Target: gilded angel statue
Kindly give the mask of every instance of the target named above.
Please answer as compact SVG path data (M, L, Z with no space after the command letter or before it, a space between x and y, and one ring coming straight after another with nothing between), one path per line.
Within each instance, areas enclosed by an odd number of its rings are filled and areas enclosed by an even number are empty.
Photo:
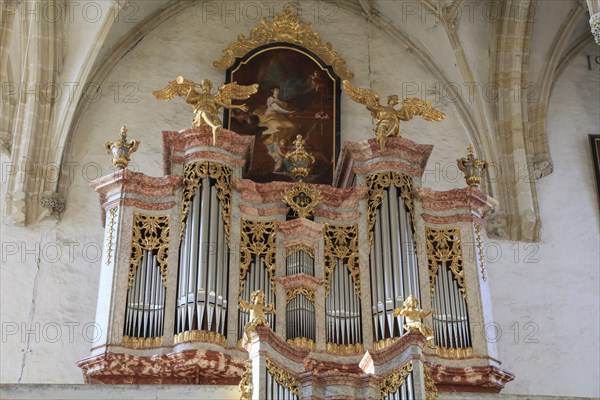
M215 146L219 132L222 127L222 122L217 114L221 108L237 109L247 112L248 108L245 104L239 105L232 104L232 100L245 100L258 91L258 84L247 85L240 85L235 82L223 85L218 89L217 93L211 93L212 89L212 85L211 81L205 79L199 84L180 76L168 83L166 87L152 93L158 100L170 100L177 96L184 96L187 103L193 105L194 109L194 115L193 126L199 127L205 125L211 126L213 138L213 144ZM195 89L200 86L201 92Z
M418 331L425 337L430 347L434 348L433 342L434 336L432 330L422 323L421 319L425 318L434 312L431 310L427 312L419 308L419 301L415 296L411 295L404 301L402 308L396 308L393 313L393 317L397 317L400 315L405 317L405 322L404 327L406 331Z
M249 322L244 326L245 338L246 341L250 341L251 335L257 326L265 325L268 326L268 322L265 314L270 313L275 314L275 309L272 304L266 305L265 302L265 293L261 290L256 290L251 295L252 303L246 301L242 299L239 300L239 306L241 309L250 310Z
M399 104L399 99L397 95L389 95L387 105L381 105L379 101L379 96L373 91L369 89L354 86L348 81L344 79L343 86L345 91L351 99L366 106L376 120L376 127L375 132L377 141L382 152L384 149L384 145L386 137L395 136L401 137L400 124L400 120L405 121L410 121L416 114L428 121L442 121L445 117L444 113L436 109L431 105L431 101L427 101L416 98L407 99L402 101L400 110L394 107Z

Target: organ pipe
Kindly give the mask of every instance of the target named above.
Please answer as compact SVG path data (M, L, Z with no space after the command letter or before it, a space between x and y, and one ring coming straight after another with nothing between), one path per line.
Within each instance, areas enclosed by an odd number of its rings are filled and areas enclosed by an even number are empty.
M340 345L348 345L362 343L362 329L360 319L360 300L355 291L354 283L346 265L340 260L336 258L336 264L333 273L330 290L327 296L326 301L327 342Z
M401 336L404 332L402 317L393 317L393 310L402 306L403 301L411 294L419 297L418 269L414 247L412 220L410 212L404 202L401 190L393 183L381 191L381 202L375 211L370 259L372 314L374 340L377 342L388 338Z
M203 331L214 332L225 337L226 333L229 253L225 233L224 222L222 216L223 205L218 197L219 193L214 180L207 176L200 181L200 185L195 191L186 218L180 250L180 257L178 277L176 322L175 333L177 334L189 331Z
M435 341L437 346L448 349L471 348L471 341L466 303L459 286L451 271L443 263L439 263L435 284L435 289L432 303L434 307L435 313L433 317Z
M160 267L153 251L143 250L142 256L136 269L131 286L128 291L127 295L125 316L124 335L133 338L155 338L163 335L164 327L164 287L162 283Z

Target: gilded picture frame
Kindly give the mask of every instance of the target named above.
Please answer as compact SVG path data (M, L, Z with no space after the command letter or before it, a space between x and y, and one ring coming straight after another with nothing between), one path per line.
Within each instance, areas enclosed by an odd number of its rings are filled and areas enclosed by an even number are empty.
M286 181L293 180L284 159L284 154L293 149L293 142L298 134L305 138L307 150L314 156L316 161L305 181L313 183L331 184L336 162L340 149L340 109L341 81L334 69L314 53L301 46L284 42L275 42L257 47L235 61L226 71L226 82L236 82L241 85L260 84L258 93L245 102L249 111L233 110L225 110L224 127L242 135L253 135L255 139L252 163L245 177L257 182Z

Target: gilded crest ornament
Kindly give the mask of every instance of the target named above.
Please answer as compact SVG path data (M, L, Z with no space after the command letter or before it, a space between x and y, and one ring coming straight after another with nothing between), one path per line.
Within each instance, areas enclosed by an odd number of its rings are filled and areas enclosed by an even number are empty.
M307 218L313 215L315 207L322 201L321 193L313 187L303 182L297 182L294 186L284 192L283 199L299 218Z
M431 121L442 121L445 117L444 113L436 109L431 105L431 101L427 101L416 98L412 98L403 100L399 109L394 108L399 104L399 98L396 94L388 96L388 101L387 105L381 105L379 97L373 90L354 86L347 79L343 83L343 88L350 98L356 102L365 105L376 122L375 134L381 151L383 151L386 138L392 136L401 137L400 125L400 121L409 121L416 115L421 116L424 120Z
M232 66L237 58L241 58L253 49L270 43L283 42L299 45L313 52L327 64L331 65L337 75L345 79L352 79L355 75L346 69L345 62L337 52L333 51L331 43L322 43L320 35L312 30L312 24L303 24L298 17L286 6L282 14L276 15L272 22L263 17L260 26L252 29L248 37L240 33L236 42L231 42L223 52L221 59L213 63L214 67L226 70Z
M308 175L312 165L315 161L314 157L304 149L304 140L301 135L297 135L295 142L295 149L284 156L286 167L298 182L293 186L285 191L283 195L283 199L294 212L301 218L307 218L312 215L317 204L322 201L321 193L314 187L303 182L302 179Z
M106 142L104 146L108 154L112 155L113 159L112 161L113 165L119 169L126 169L129 163L131 155L137 150L140 143L140 140L127 140L127 130L126 126L122 126L121 131L120 138L113 142Z
M219 132L222 127L222 122L218 116L218 113L221 108L232 109L238 109L246 112L248 108L245 104L239 105L232 104L232 100L246 100L258 91L258 84L246 85L239 85L235 82L223 85L218 89L217 93L211 93L212 89L212 85L211 81L205 79L198 84L181 76L179 76L165 87L152 93L157 99L169 101L175 97L180 96L185 97L186 102L194 107L194 115L193 126L198 127L207 125L211 128L213 137L213 146L216 145ZM198 86L202 91L195 90Z
M474 149L472 145L467 146L467 157L465 158L457 159L457 164L459 169L464 173L467 184L471 187L477 187L481 182L482 177L486 170L487 170L488 164L486 161L480 159L476 159Z

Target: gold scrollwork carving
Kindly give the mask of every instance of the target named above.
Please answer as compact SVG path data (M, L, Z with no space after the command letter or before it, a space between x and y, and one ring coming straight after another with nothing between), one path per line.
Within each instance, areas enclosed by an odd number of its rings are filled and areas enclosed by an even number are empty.
M374 350L381 350L387 347L396 341L398 339L395 337L391 337L393 338L387 338L373 343L373 346Z
M368 210L367 214L369 233L369 252L371 251L373 239L373 231L376 219L378 206L380 206L384 196L384 192L392 183L399 189L402 198L405 205L408 209L410 214L413 232L415 228L412 189L413 182L412 177L398 172L383 172L374 174L367 175L368 197Z
M253 387L252 382L252 360L246 360L246 365L239 384L239 389L241 393L240 400L252 400Z
M450 269L460 288L461 292L466 302L466 288L464 280L464 273L461 244L460 233L459 229L436 229L426 228L426 243L430 283L430 290L432 298L435 292L435 281L440 264L444 265Z
M316 348L316 343L312 340L308 338L304 337L296 337L298 338L291 339L287 339L287 343L297 347L308 348L306 349L315 350Z
M286 247L286 257L297 252L302 251L306 253L312 258L314 259L315 255L315 250L312 248L304 244L299 243L301 244L296 244Z
M291 391L295 396L299 396L299 380L290 373L286 371L276 364L268 357L266 357L266 368L268 372L273 378L273 379L283 387Z
M482 239L481 228L482 228L480 224L475 224L475 228L477 245L479 259L482 277L482 278L485 282L486 278L486 274L484 260L483 240Z
M240 268L240 292L242 291L246 275L252 261L252 256L263 255L263 260L269 274L272 289L275 290L276 249L275 245L276 231L274 221L257 221L242 219L241 224Z
M330 343L326 343L326 352L339 355L352 355L362 353L364 352L364 348L361 343L349 344L346 345L342 344Z
M212 63L215 67L225 70L232 66L237 58L241 58L254 49L269 43L284 42L299 45L313 52L327 64L331 65L338 76L344 79L352 79L355 75L346 69L345 62L337 52L333 51L331 43L323 44L319 34L312 31L312 24L303 24L300 19L287 7L283 13L275 16L273 22L263 18L259 27L253 28L247 38L243 34L239 35L236 42L231 42L223 52L221 59Z
M160 267L163 287L166 286L169 237L170 226L169 219L169 215L160 215L156 216L137 213L134 214L133 225L132 243L128 283L128 287L132 286L135 273L138 266L143 255L143 249L151 252L156 251L156 259Z
M288 289L286 292L286 304L288 303L294 298L298 295L304 295L309 301L313 303L315 302L314 293L313 291L307 288L303 287L297 287L293 289Z
M404 383L406 378L413 370L413 362L409 361L399 369L383 378L380 383L380 398L383 398L389 394L394 393L400 389Z
M474 356L473 348L469 347L465 348L443 348L439 346L436 349L436 355L443 358L465 358Z
M424 376L425 390L426 400L437 400L438 396L438 392L435 383L431 377L429 369L425 364L424 367Z
M174 338L174 344L177 344L190 341L195 341L215 343L224 347L226 346L226 337L216 332L212 331L205 331L193 330L191 331L185 331L175 335Z
M189 211L190 203L197 190L201 185L201 181L207 177L215 179L216 183L215 185L218 191L217 197L221 204L221 214L224 224L224 228L228 244L231 243L230 233L231 219L231 187L232 169L226 166L220 164L203 161L184 165L184 186L181 205L180 240L182 240L184 232L185 220Z
M343 226L327 225L324 236L325 264L325 295L329 293L330 284L334 269L336 264L335 260L338 259L342 260L349 270L355 285L356 296L360 296L360 273L359 262L358 239L358 229L357 225Z
M162 336L158 337L146 338L131 337L125 335L122 339L121 345L126 347L135 348L146 348L157 347L162 346L163 340Z
M114 235L116 220L116 215L117 207L114 207L109 210L108 236L107 259L105 264L110 265L112 256L113 246Z

